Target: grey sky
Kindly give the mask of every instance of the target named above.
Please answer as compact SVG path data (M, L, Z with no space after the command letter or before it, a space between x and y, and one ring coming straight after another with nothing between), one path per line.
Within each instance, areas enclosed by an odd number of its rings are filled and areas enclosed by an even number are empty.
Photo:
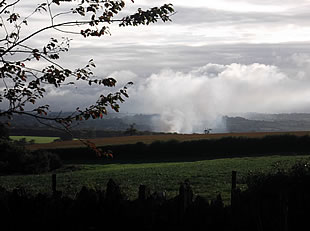
M310 0L304 0L236 0L191 0L135 0L135 5L128 1L125 12L132 12L139 7L146 8L172 2L177 13L172 17L173 21L165 24L161 23L148 26L121 28L111 25L111 35L98 39L86 39L81 36L67 35L73 39L69 53L63 55L61 61L63 65L73 68L86 63L92 57L98 65L94 73L98 76L111 75L117 79L119 88L128 81L134 81L135 85L129 89L130 97L121 107L121 112L142 113L158 113L162 115L162 121L169 131L192 132L203 124L212 127L217 126L219 116L231 113L254 112L278 113L283 112L310 112ZM101 92L100 88L89 88L85 85L77 85L77 88L62 91L50 89L47 101L52 105L54 110L71 110L82 104L82 106L94 102ZM63 36L50 31L35 37L32 43L41 46L47 42L47 38L53 36ZM29 27L33 29L49 23L43 14L37 14ZM42 2L38 1L22 1L21 8L25 14L30 11L32 5ZM25 34L29 33L26 29Z

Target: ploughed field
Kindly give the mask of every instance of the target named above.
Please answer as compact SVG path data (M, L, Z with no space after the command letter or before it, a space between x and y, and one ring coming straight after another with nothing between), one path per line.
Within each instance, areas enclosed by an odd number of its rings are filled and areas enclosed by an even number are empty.
M133 136L111 137L92 139L88 139L92 142L97 146L115 145L130 144L134 144L138 142L149 144L155 141L163 141L176 140L180 142L185 141L197 140L206 139L219 139L225 137L239 137L258 138L266 136L279 135L287 135L303 136L310 135L310 132L306 131L299 131L295 132L264 132L242 133L227 133L205 134L173 134L151 135ZM32 150L43 149L71 148L86 147L81 141L77 140L73 140L71 141L66 141L41 143L35 142L36 143L27 147Z

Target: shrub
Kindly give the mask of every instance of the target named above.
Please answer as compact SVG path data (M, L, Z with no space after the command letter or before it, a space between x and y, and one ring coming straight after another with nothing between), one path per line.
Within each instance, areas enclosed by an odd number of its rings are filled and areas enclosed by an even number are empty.
M9 131L6 125L0 122L0 139L8 139L9 137Z
M28 152L30 153L26 153L25 156L23 172L26 173L32 174L41 173L49 171L49 163L48 156L44 153Z
M49 170L51 171L59 168L62 167L63 163L59 156L58 155L53 153L47 152L48 153L49 165Z
M306 186L310 186L310 159L296 162L293 166L289 167L286 166L285 163L278 163L273 166L273 170L268 173L249 173L246 179L246 183L248 187L249 191L268 191L279 192L284 190L288 191L293 190Z
M17 145L16 143L9 140L0 139L0 148L2 151L0 154L0 172L5 173L17 173L34 174L46 172L56 169L62 166L62 163L59 157L55 154L48 152L39 150L32 152L26 149L22 146Z
M5 165L5 168L0 168L0 172L21 172L23 167L25 154L28 152L23 148L24 147L14 145L10 140L0 139L0 148L2 151L0 155L0 161L4 163L6 163L1 166L4 167Z

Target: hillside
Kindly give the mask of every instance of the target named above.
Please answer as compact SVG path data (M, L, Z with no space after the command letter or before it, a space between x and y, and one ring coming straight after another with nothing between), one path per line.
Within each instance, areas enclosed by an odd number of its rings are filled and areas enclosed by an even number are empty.
M111 113L102 119L84 121L73 123L72 133L74 137L81 138L117 137L127 135L123 133L133 124L139 135L149 135L164 132L160 130L160 115L154 114L150 115L140 114ZM211 132L243 133L262 132L276 132L299 131L310 131L310 114L304 113L280 114L270 114L248 113L234 116L222 116L221 132L214 124L215 127L207 127L211 129ZM66 133L48 127L40 123L35 119L28 116L15 116L11 122L10 131L10 136L37 136L60 137L66 136ZM51 117L60 114L58 113L51 113ZM63 117L72 113L62 113ZM6 118L0 118L0 122L4 122ZM203 133L203 129L197 132L199 133Z
M254 114L248 114L243 117L237 116L239 117L231 117L225 116L224 119L226 126L227 132L275 132L298 131L310 131L310 114L260 114L256 113Z
M304 131L300 131L298 132L267 132L239 133L229 133L207 134L173 134L151 135L131 136L111 137L92 139L89 140L98 146L118 145L127 144L135 144L139 142L147 144L153 143L155 141L167 141L176 140L181 142L184 141L200 140L207 139L218 139L226 137L235 137L258 138L269 136L283 135L290 134L288 135L303 136L310 135L310 132ZM31 150L42 149L46 149L69 148L73 148L86 147L83 143L77 140L70 141L62 141L50 143L40 144L33 144L26 147Z

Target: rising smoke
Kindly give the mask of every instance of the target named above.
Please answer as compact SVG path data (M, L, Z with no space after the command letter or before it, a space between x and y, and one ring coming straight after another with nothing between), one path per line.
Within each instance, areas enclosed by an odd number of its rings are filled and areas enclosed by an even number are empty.
M129 102L125 105L125 110L132 110L132 112L146 113L150 114L155 113L160 115L154 119L154 128L159 131L189 133L197 132L199 133L203 132L205 128L211 128L217 132L225 132L225 125L222 120L222 116L250 112L268 113L309 112L310 106L310 89L309 80L306 73L301 74L300 71L293 76L288 75L275 66L255 63L250 65L243 65L234 63L229 65L222 65L210 63L202 67L197 68L187 73L170 70L163 70L144 79L137 79L134 89L130 89L130 97Z
M188 133L201 133L207 128L211 128L215 132L225 132L225 126L221 116L236 115L249 112L268 113L279 113L310 112L310 66L310 57L306 55L293 55L289 60L292 64L291 68L280 67L273 65L255 63L251 64L242 64L234 63L227 65L209 63L203 66L194 68L190 71L177 71L170 69L165 69L149 75L142 77L129 70L110 73L119 81L117 86L121 87L129 81L133 81L135 85L128 89L130 97L121 107L121 112L152 114L157 114L153 121L153 126L156 131ZM73 89L50 90L47 103L51 104L53 109L65 111L74 110L76 106L92 104L102 92L102 87L90 87L85 84Z

